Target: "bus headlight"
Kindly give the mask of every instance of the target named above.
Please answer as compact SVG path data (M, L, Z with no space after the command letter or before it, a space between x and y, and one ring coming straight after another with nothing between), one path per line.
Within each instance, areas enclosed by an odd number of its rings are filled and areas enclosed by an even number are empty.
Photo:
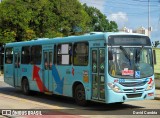
M148 81L148 85L146 89L146 90L150 90L153 89L154 86L154 82L151 77L149 83Z
M108 83L108 86L115 92L121 92L120 88L118 86L113 83Z

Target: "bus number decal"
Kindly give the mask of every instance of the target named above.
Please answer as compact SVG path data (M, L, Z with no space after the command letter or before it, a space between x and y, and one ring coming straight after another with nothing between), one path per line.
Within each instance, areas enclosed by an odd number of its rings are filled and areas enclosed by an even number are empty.
M118 79L119 83L124 83L125 81L125 79L119 79L119 81Z
M114 83L118 83L118 79L116 79L115 78Z
M74 77L74 68L72 66L72 74Z
M85 70L83 72L83 82L88 83L89 81L88 72L89 71Z
M71 72L68 68L66 71L66 74L71 74Z
M27 72L27 68L22 68L22 72Z
M100 43L93 43L93 46L100 46Z
M115 78L114 83L124 83L125 81L125 79L116 79Z

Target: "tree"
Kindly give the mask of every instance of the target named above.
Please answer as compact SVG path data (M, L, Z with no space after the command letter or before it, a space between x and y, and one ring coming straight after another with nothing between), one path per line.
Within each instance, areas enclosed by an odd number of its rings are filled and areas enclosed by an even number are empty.
M78 0L4 0L0 5L1 12L0 17L0 27L1 31L0 38L5 40L1 41L5 43L8 42L29 40L33 38L40 37L47 37L64 36L68 35L77 34L77 30L82 32L78 32L78 34L86 32L86 27L88 23L90 20L90 18L81 5Z
M118 26L116 22L114 21L110 21L109 27L108 31L111 32L117 32L118 30Z
M55 25L53 26L65 35L69 35L76 34L77 30L77 29L81 30L81 34L82 33L86 32L86 27L90 20L90 18L83 8L81 4L80 4L78 0L50 0L52 4L53 8L52 10L57 16L57 21Z
M22 0L4 0L0 5L1 12L0 17L0 23L1 35L1 39L3 39L3 43L4 42L19 41L23 40L24 37L23 36L26 30L26 29L30 28L28 26L28 24L31 19L30 14L31 16L30 10L29 12Z
M110 31L118 31L118 27L116 23L117 22L111 21L109 23L109 21L105 15L100 12L100 10L97 10L99 9L92 7L88 7L85 3L83 6L86 12L87 12L91 19L91 21L88 26L89 26L90 31L101 31L103 32L107 31L105 32Z
M160 46L160 42L159 41L155 41L155 43L152 42L154 47L156 48L159 44Z
M77 35L85 33L89 31L116 31L117 29L117 25L114 21L109 22L106 18L106 16L101 13L98 9L86 6L85 4L84 6L77 0L4 0L0 5L1 12L0 13L0 37L1 41L0 43L4 43L16 41L24 41L39 37L44 37L48 38L60 36Z

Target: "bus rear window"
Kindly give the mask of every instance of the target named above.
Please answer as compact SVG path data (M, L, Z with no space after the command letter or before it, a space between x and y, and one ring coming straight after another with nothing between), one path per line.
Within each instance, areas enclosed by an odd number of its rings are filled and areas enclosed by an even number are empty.
M13 48L6 48L5 53L5 63L8 64L12 64L13 62Z

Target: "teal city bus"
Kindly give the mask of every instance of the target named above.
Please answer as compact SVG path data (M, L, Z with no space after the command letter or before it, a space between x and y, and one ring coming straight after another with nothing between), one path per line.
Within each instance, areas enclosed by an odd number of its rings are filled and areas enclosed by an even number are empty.
M9 43L5 45L4 66L4 81L12 86L17 88L21 88L24 94L28 94L32 91L36 91L41 92L48 94L53 94L71 97L73 97L79 105L86 105L87 101L92 101L106 103L122 103L128 101L150 99L154 99L155 93L154 73L153 60L153 55L152 51L151 40L147 36L139 34L122 33L118 32L114 33L110 32L106 33L92 33L79 36L74 36L54 38L41 38L30 41L21 42Z

